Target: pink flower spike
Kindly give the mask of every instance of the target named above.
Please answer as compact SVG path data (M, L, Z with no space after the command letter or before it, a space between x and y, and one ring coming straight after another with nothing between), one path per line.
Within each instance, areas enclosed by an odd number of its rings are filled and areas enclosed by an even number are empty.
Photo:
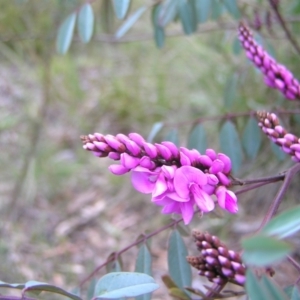
M193 163L193 162L197 161L201 155L200 154L196 149L193 149L191 150L184 147L180 147L180 152L185 154L189 159L192 165Z
M173 143L169 141L165 141L161 142L161 144L167 147L171 152L173 157L176 158L179 156L179 152L177 146Z
M216 195L218 199L218 204L219 202L220 207L230 212L231 213L237 213L238 209L237 202L237 198L235 194L231 191L227 190L227 188L223 186L219 186L216 190Z
M158 150L160 154L165 160L169 160L172 156L172 154L170 150L165 146L161 144L157 144L157 142L155 145Z
M122 175L130 171L122 165L114 165L116 164L109 166L109 170L115 175Z
M140 148L134 141L128 140L129 141L125 142L125 144L127 148L130 152L131 153L135 156L137 156L141 153L141 149Z
M189 157L182 152L180 152L180 162L182 166L189 166L191 165L191 161L190 161Z
M144 144L145 142L144 138L139 134L137 133L131 133L128 135L130 139L136 143L137 145L142 146L143 146L143 142Z
M105 141L104 136L103 134L98 133L94 133L94 136L97 140L102 142Z
M108 152L112 151L112 149L107 143L95 141L93 143L99 150L104 152Z
M139 165L140 159L138 158L133 157L126 153L122 153L121 156L121 164L126 168L130 170L134 168Z
M158 154L157 151L157 149L153 144L145 142L144 144L143 142L143 146L146 153L151 159L156 158Z
M124 145L117 140L114 136L110 135L106 135L105 138L105 140L110 147L118 151L119 152L124 152L126 150Z
M212 164L212 160L209 156L205 155L201 155L198 159L198 163L199 162L204 166L209 168Z
M222 185L227 186L229 185L231 181L230 180L224 173L220 172L217 174L216 174L219 180Z
M140 164L140 166L150 170L154 169L156 165L155 164L148 156L143 156L140 160L139 166Z

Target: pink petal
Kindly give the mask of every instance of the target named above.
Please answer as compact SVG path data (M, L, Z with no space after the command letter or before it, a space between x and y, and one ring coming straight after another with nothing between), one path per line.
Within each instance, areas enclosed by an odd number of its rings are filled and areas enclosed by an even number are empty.
M171 203L167 205L163 208L161 212L164 214L178 213L179 214L181 213L180 204L176 202L172 202L174 203Z
M209 172L213 174L217 174L218 172L222 172L224 167L224 163L221 160L217 159L215 160L214 160L209 170Z
M125 167L122 165L110 165L108 169L115 175L122 175L130 171Z
M141 172L140 170L145 168L139 167L138 167L134 169L136 170L132 170L131 175L131 179L133 187L138 191L146 194L151 193L154 189L158 174L156 172L152 172L148 170Z
M154 189L153 188L152 196L155 197L156 197L163 194L163 193L167 191L167 184L164 176L161 172L160 174L157 178Z
M216 193L216 197L217 195L219 205L224 209L232 213L236 213L238 210L237 202L237 198L235 194L231 191L227 190L226 187L222 186L221 186L217 188Z
M181 203L180 206L182 216L183 220L186 225L190 223L192 219L194 214L194 210L193 205L192 205L188 202L184 203Z
M213 210L215 206L214 202L211 197L198 186L195 186L194 193L193 192L194 199L200 210L204 212L208 212Z
M133 157L126 153L122 153L121 156L121 163L124 167L128 169L132 169L139 165L140 159L135 157Z

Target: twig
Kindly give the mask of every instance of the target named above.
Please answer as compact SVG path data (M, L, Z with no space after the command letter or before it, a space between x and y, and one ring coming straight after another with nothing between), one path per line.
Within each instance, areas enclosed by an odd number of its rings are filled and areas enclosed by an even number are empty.
M300 56L300 48L296 40L293 36L288 28L284 19L281 15L278 5L278 1L274 0L269 0L270 5L272 8L274 12L277 17L280 24L286 35L288 39L295 49Z
M270 182L274 182L282 180L285 178L285 174L277 174L279 175L265 177L254 179L246 180L242 180L235 178L233 178L232 185L247 185L257 183L266 182L264 183Z

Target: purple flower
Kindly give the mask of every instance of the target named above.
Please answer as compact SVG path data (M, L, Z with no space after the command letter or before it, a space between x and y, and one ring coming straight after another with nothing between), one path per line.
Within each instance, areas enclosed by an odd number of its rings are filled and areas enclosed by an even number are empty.
M235 194L232 191L228 190L227 189L227 188L223 186L219 186L216 190L215 194L216 194L218 201L218 205L219 203L220 207L232 213L237 213L238 209L237 202L237 198Z

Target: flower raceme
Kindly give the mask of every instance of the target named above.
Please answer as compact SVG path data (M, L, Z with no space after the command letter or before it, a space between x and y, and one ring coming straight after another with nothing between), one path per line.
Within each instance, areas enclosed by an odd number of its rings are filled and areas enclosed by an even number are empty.
M131 180L134 188L142 193L148 194L152 193L152 202L159 206L162 206L162 213L167 214L174 213L181 214L186 225L191 221L194 214L194 207L196 206L203 212L208 212L213 210L216 204L211 195L215 195L218 203L220 207L232 213L236 213L238 209L237 204L237 198L235 194L227 188L230 184L231 159L223 153L217 153L211 149L207 149L205 154L200 154L196 149L190 150L183 147L177 148L172 142L166 141L159 144L152 144L145 141L143 137L136 133L130 133L128 136L121 134L114 136L97 133L81 137L84 149L93 152L96 157L108 157L121 163L109 166L109 170L116 175L122 175L131 171Z
M264 81L268 86L279 90L287 99L292 100L300 99L300 85L298 81L288 69L283 65L277 63L275 59L270 56L253 38L253 36L249 29L242 23L240 23L239 28L239 39L242 45L246 52L247 56L264 75Z

